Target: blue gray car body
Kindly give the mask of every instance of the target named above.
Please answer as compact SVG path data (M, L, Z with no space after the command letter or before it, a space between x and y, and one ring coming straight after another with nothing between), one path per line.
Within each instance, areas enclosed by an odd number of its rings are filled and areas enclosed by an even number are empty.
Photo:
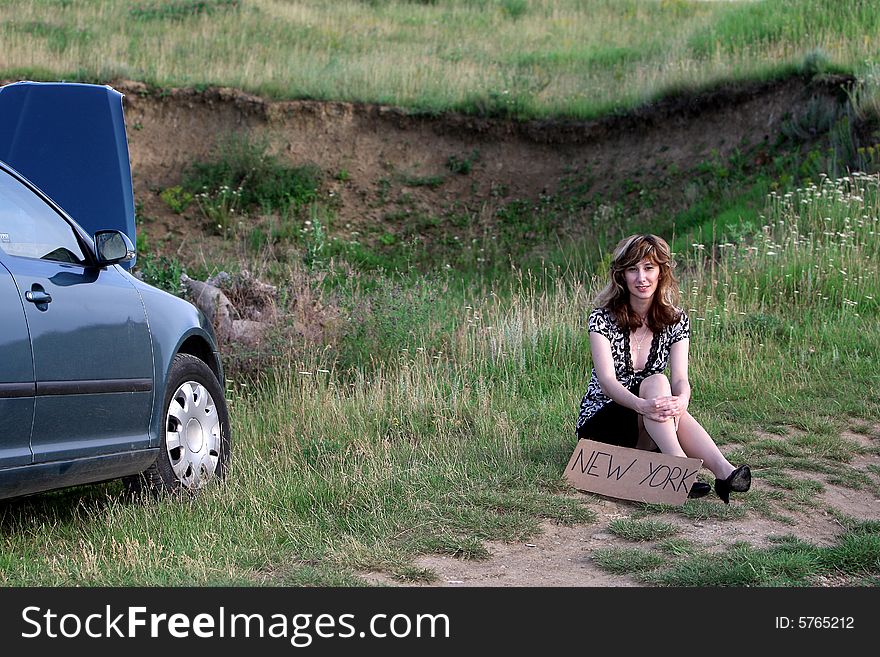
M215 339L208 320L192 304L142 282L127 271L136 241L132 187L120 94L107 87L93 85L20 83L0 88L0 236L0 498L134 475L156 467L167 429L166 404L170 373L178 354L192 354L208 367L222 390L223 372ZM103 247L96 249L95 235L127 243L128 258L109 258Z

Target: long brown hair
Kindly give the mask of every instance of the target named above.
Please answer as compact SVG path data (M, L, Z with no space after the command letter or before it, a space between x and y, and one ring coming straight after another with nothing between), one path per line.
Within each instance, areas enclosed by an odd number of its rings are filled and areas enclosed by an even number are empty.
M615 318L621 329L635 330L641 326L640 318L629 305L630 296L625 277L626 269L645 259L654 263L660 270L656 292L646 317L646 323L655 332L678 321L681 315L679 307L680 295L678 285L672 271L675 265L672 259L670 247L664 239L652 234L630 235L620 241L613 252L610 268L610 281L597 296L594 302L596 306L608 309Z

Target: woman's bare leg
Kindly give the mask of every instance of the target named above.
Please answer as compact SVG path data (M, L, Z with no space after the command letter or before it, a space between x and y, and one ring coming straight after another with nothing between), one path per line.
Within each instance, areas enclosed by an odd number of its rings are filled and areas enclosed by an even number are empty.
M664 454L683 457L688 455L683 449L679 441L673 418L660 422L641 416L645 429L652 439ZM655 374L645 379L642 383L639 390L639 396L645 399L649 399L671 395L671 390L669 382L666 376L661 374Z
M658 448L645 428L642 416L638 415L638 426L639 430L638 439L634 449L653 451Z
M735 468L724 456L720 451L712 438L699 423L699 422L686 412L680 417L678 429L678 440L683 450L688 456L703 459L703 465L715 474L716 478L726 479Z
M698 458L702 460L704 466L715 474L716 478L726 479L735 467L724 457L711 437L693 416L686 412L679 419L677 429L674 421L670 419L663 422L659 422L642 417L645 431L663 452L671 455ZM672 395L668 379L661 373L647 377L640 387L640 396L647 399ZM643 437L640 436L639 444L643 442Z

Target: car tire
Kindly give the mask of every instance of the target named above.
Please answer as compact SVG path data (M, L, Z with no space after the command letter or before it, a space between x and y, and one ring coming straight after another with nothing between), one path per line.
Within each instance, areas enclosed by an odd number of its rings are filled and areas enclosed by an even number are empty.
M128 482L130 492L177 493L195 494L213 481L224 479L229 465L231 441L229 418L224 393L212 370L198 357L181 353L174 357L169 371L163 405L160 448L157 460L145 471Z

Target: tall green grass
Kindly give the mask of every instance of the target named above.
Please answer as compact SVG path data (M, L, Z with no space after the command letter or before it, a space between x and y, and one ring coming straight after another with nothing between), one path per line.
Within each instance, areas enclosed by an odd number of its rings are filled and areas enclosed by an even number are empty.
M585 320L603 272L588 270L521 273L496 290L474 286L437 298L413 295L398 308L399 331L390 336L368 366L343 367L332 349L296 353L296 359L280 360L261 384L233 382L230 392L236 451L228 482L197 498L135 503L114 496L117 487L93 487L0 503L0 584L353 584L362 570L381 569L405 580L413 575L412 558L427 551L481 559L488 539L522 540L536 532L540 517L565 522L591 522L590 498L570 496L561 474L574 443L574 419L591 367ZM754 490L728 509L715 500L692 500L680 511L689 517L730 518L758 514L777 519L799 510L814 512L813 496L786 493L773 484L792 480L783 471L809 470L842 485L880 490L876 477L850 468L849 460L866 449L839 436L853 419L877 423L880 405L874 395L880 336L877 326L880 177L855 175L767 198L763 226L733 242L696 241L678 256L683 294L692 323L691 412L698 416L732 460L747 460L776 490ZM790 575L799 582L837 569L839 559L856 559L845 569L855 577L877 576L877 541L874 535L806 554L810 568ZM688 567L652 581L701 583L699 554ZM783 565L768 565L767 583L777 583ZM734 555L729 562L735 571L742 560ZM737 584L735 576L716 583Z
M700 88L720 80L767 78L805 66L812 72L831 66L860 71L880 55L880 11L875 3L828 0L783 0L712 2L665 0L443 0L438 2L325 0L145 0L141 2L106 1L11 0L0 5L0 76L94 80L137 79L163 86L224 85L280 97L391 103L427 111L463 110L487 115L523 117L564 115L582 118L640 104L672 90Z

